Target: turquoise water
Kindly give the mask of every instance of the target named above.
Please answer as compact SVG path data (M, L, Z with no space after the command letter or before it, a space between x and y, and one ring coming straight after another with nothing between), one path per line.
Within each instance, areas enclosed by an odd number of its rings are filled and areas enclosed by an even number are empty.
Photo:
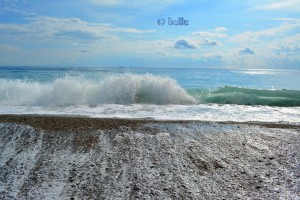
M64 68L12 67L0 67L0 80L1 84L0 95L0 104L5 105L38 105L47 106L84 105L82 104L96 105L106 103L129 104L135 103L138 104L207 104L211 103L220 104L255 105L261 105L287 107L300 106L300 70L275 70L267 69L253 70L220 69L152 68Z
M226 86L259 89L277 89L300 90L300 70L256 69L243 70L231 69L206 69L184 68L106 68L91 68L53 67L49 68L45 67L41 68L35 67L0 67L0 79L16 79L43 82L51 82L58 78L62 78L66 75L76 76L81 75L88 79L99 80L108 75L109 74L122 74L126 73L137 74L144 74L149 73L158 76L165 76L176 80L179 84L181 86L186 89L215 89Z

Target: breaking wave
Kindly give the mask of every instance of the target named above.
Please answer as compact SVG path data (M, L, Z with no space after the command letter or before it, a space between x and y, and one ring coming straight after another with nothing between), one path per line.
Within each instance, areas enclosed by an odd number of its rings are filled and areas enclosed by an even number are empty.
M79 105L95 105L108 103L113 104L132 104L137 103L160 104L192 104L197 103L195 99L186 93L186 91L178 85L176 81L170 78L155 76L150 74L142 75L122 74L124 75L111 75L97 82L80 76L67 76L57 79L50 83L42 83L34 81L15 80L5 79L0 79L0 105L19 105L42 106L56 106Z
M195 89L185 90L177 84L176 80L166 77L156 76L149 74L140 75L128 74L123 74L119 75L110 75L99 80L91 80L79 75L73 76L66 76L57 79L51 82L43 82L14 79L0 79L0 105L23 106L59 106L84 105L95 106L101 104L155 104L159 105L174 104L183 104L187 105L192 104L226 104L249 105L279 106L282 107L295 107L300 106L300 91L294 90L268 90L250 89L226 86L214 90L200 89Z
M261 105L268 106L289 107L293 107L300 106L300 91L294 90L266 90L252 89L233 87L227 86L212 91L199 89L197 90L190 90L189 93L191 95L195 98L201 103L208 104L206 103L226 104L249 105Z

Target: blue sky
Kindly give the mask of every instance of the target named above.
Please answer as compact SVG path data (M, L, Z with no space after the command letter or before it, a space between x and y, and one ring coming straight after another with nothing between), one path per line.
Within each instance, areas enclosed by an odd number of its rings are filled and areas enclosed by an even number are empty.
M0 0L0 66L85 66L116 67L120 66L131 67L192 67L231 68L283 68L300 69L300 0L194 0L132 0L128 1L114 0L68 0L64 1L50 0L37 1L23 0ZM188 21L188 25L169 25L167 19L178 20L179 16ZM161 18L165 19L165 24L160 26L157 22Z

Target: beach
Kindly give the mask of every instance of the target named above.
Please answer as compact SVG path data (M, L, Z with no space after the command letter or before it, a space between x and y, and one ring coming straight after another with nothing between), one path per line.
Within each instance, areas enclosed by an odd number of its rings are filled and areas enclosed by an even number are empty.
M0 199L299 199L300 157L299 147L300 141L300 126L296 124L252 122L245 123L225 122L131 119L107 119L72 116L42 115L0 115Z
M130 200L135 199L148 200L300 200L300 0L236 1L212 1L160 0L142 1L134 0L40 1L0 0L0 200L82 200L89 199Z

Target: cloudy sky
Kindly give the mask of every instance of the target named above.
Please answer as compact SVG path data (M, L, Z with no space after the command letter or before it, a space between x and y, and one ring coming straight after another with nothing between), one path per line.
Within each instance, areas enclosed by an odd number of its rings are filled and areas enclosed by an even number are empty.
M300 0L157 0L75 0L67 0L63 1L53 0L36 1L32 0L0 0L0 66L85 66L116 67L120 66L131 67L198 67L227 68L285 68L300 69ZM188 20L188 25L169 25L169 19L174 20ZM162 21L165 19L165 24L157 24Z

